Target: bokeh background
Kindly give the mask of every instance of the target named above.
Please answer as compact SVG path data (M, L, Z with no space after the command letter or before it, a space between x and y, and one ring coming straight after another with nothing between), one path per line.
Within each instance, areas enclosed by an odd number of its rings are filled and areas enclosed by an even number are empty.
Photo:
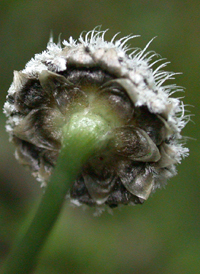
M102 25L102 29L110 28L105 37L109 40L117 32L121 31L121 37L130 34L141 34L140 38L135 39L130 42L131 46L143 48L152 37L158 36L149 47L171 61L167 70L184 73L176 77L176 84L186 87L185 94L177 94L177 96L185 96L184 103L192 106L186 108L196 115L183 131L183 135L191 137L188 141L190 156L184 160L178 168L178 175L169 181L165 189L159 190L146 201L144 205L135 207L125 206L119 210L114 210L112 215L106 212L99 217L93 217L94 210L89 209L84 211L80 208L73 208L67 202L58 221L40 255L36 274L62 274L66 273L89 274L97 273L114 274L118 273L133 274L153 274L157 273L170 274L199 273L200 265L200 205L199 201L200 189L199 171L200 157L199 131L200 117L200 85L199 81L200 77L200 0L171 0L167 1L157 0L125 0L121 1L115 0L58 0L54 1L48 0L0 0L0 102L2 107L13 76L13 70L21 70L34 54L45 50L51 29L56 40L61 32L63 40L72 36L76 39L83 30L90 30L98 25ZM17 232L22 225L29 211L33 210L36 203L40 200L42 193L39 185L27 170L20 166L14 158L14 146L9 143L7 134L4 128L6 118L0 113L0 132L1 136L0 151L0 265L4 260L12 245Z

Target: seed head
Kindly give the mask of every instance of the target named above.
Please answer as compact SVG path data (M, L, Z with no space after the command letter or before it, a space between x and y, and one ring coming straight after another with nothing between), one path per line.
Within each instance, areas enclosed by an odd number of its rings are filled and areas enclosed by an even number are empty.
M15 71L13 81L7 95L7 100L4 106L4 111L8 118L6 127L12 141L16 146L16 156L19 161L30 168L42 185L46 185L55 166L62 144L62 129L76 113L93 112L103 117L108 123L112 136L106 149L99 152L84 165L80 175L71 187L70 194L71 201L76 204L86 204L92 206L104 204L114 207L120 204L134 204L143 203L155 189L164 185L167 179L175 175L176 171L175 165L180 162L182 158L188 155L188 149L183 146L181 132L188 120L184 114L184 105L179 99L170 97L172 93L181 89L175 85L163 85L166 80L173 79L174 73L161 70L168 64L163 63L154 70L152 65L164 59L152 60L158 55L151 51L145 52L150 43L142 50L136 49L128 55L127 41L135 36L129 36L116 40L116 36L109 42L104 40L105 31L94 29L75 41L70 37L69 41L63 41L63 48L60 44L55 44L51 38L48 44L47 49L30 60L22 71Z

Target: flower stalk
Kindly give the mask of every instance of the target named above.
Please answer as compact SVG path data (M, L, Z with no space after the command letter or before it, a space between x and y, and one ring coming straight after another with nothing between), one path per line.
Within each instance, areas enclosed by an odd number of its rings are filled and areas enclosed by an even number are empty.
M98 115L89 113L85 115L81 113L72 116L69 122L63 129L63 145L57 163L55 170L45 192L35 216L27 231L19 241L11 252L4 270L3 274L31 273L35 267L38 253L40 252L60 213L67 193L71 185L75 180L81 171L82 167L87 160L104 148L105 148L109 139L109 127L106 121Z

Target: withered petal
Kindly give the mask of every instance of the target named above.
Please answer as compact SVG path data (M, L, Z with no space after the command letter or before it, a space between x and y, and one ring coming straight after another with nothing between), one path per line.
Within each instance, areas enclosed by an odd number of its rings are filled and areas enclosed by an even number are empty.
M17 146L17 148L15 153L16 157L22 165L29 166L32 170L34 172L38 171L40 167L39 166L40 160L40 156L42 149L34 145L20 139L14 136L13 141Z
M160 145L172 132L166 120L159 115L154 114L149 112L149 110L145 107L140 107L133 118L133 122L135 126L142 129L146 132L156 145Z
M43 108L39 109L33 110L14 128L13 133L15 136L19 138L35 145L41 148L51 149L55 150L60 148L60 140L61 136L60 127L59 123L54 123L54 118L56 118L57 122L62 122L63 117L61 117L61 113L58 110L49 108Z
M138 197L146 200L150 194L153 186L154 184L153 176L151 172L149 170L144 163L142 164L131 162L125 161L120 163L118 174L121 180L121 181L127 190L134 195Z
M70 197L76 204L80 204L81 203L86 204L90 206L94 206L95 204L95 200L93 200L88 191L87 186L86 188L84 180L82 176L78 177L72 186L70 190Z
M48 94L54 98L57 105L57 106L64 115L65 115L67 106L70 102L70 97L75 95L72 92L71 95L70 95L69 90L75 87L74 86L71 82L70 82L63 76L59 74L47 70L43 70L39 75L39 79L40 83L44 90L46 90Z
M133 182L127 182L129 181L123 182L124 185L127 189L129 191L134 195L135 195L138 197L146 200L149 196L153 187L154 183L153 177L152 173L151 173L146 169L144 173L137 176Z
M112 80L107 82L102 86L99 88L100 93L99 95L106 99L109 104L111 107L123 121L127 123L133 116L134 110L134 106L132 102L126 92L126 91L123 86L119 84L120 83L116 80Z
M157 162L160 158L160 154L158 149L154 142L152 140L145 131L139 128L137 128L131 125L127 126L121 127L115 129L114 132L115 137L111 142L111 146L114 146L116 153L120 155L125 156L134 161L147 162Z
M91 158L87 164L84 167L82 174L84 181L89 193L91 196L96 202L98 204L104 203L107 198L112 190L113 187L117 177L114 172L112 165L113 161L110 157L105 155L101 155L101 156Z
M37 109L46 106L50 105L50 98L46 91L41 87L40 82L36 79L26 78L26 82L24 79L24 83L19 90L18 89L14 95L14 103L16 110L17 110L22 114L26 115L33 109ZM20 75L22 74L21 72Z
M115 183L114 187L107 200L106 199L106 204L110 206L111 208L116 207L119 205L117 204L122 204L126 205L130 203L135 204L142 204L144 201L144 199L140 198L135 195L134 195L128 191L122 183L120 179L118 177L118 179Z
M177 163L176 157L175 156L175 152L172 150L173 149L166 144L164 143L160 146L159 150L160 149L161 158L160 159L156 164L155 162L155 166L158 166L160 168L167 167Z
M17 91L21 90L24 85L26 84L29 79L26 74L21 72L22 71L14 71L13 83L14 83L15 90Z
M94 199L97 204L102 204L106 201L108 197L111 192L115 182L116 178L114 177L113 176L106 179L101 180L101 178L99 178L94 174L83 173L83 177L87 188L89 193L93 199Z
M109 82L112 83L112 82L116 84L117 83L124 89L125 89L132 102L135 104L138 100L138 94L136 90L136 86L128 79L120 78L112 80Z

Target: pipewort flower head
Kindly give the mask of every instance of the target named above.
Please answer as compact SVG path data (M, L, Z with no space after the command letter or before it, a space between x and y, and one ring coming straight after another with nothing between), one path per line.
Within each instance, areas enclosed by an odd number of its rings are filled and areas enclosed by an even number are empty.
M24 165L28 166L43 186L47 184L57 160L62 144L62 128L69 122L71 118L86 112L90 112L101 116L108 122L110 139L106 148L91 157L83 167L81 173L73 184L70 190L70 198L73 203L78 205L85 204L92 206L106 204L110 207L115 207L121 204L142 204L155 189L164 185L167 179L175 175L176 171L175 165L180 162L182 158L188 155L188 149L183 146L182 141L181 131L187 122L187 118L184 114L184 105L179 99L170 97L173 92L181 89L175 85L164 85L165 81L172 78L176 73L161 70L168 64L163 62L154 71L152 67L164 59L151 60L159 55L151 51L146 52L151 40L143 50L136 49L128 55L127 41L136 36L127 36L118 40L114 37L110 42L103 40L106 32L95 29L83 35L76 41L70 37L69 41L63 41L63 48L60 43L54 44L52 37L48 43L47 49L30 60L22 71L15 71L13 81L7 95L7 100L4 106L4 111L8 118L6 127L12 141L16 147L16 158Z

